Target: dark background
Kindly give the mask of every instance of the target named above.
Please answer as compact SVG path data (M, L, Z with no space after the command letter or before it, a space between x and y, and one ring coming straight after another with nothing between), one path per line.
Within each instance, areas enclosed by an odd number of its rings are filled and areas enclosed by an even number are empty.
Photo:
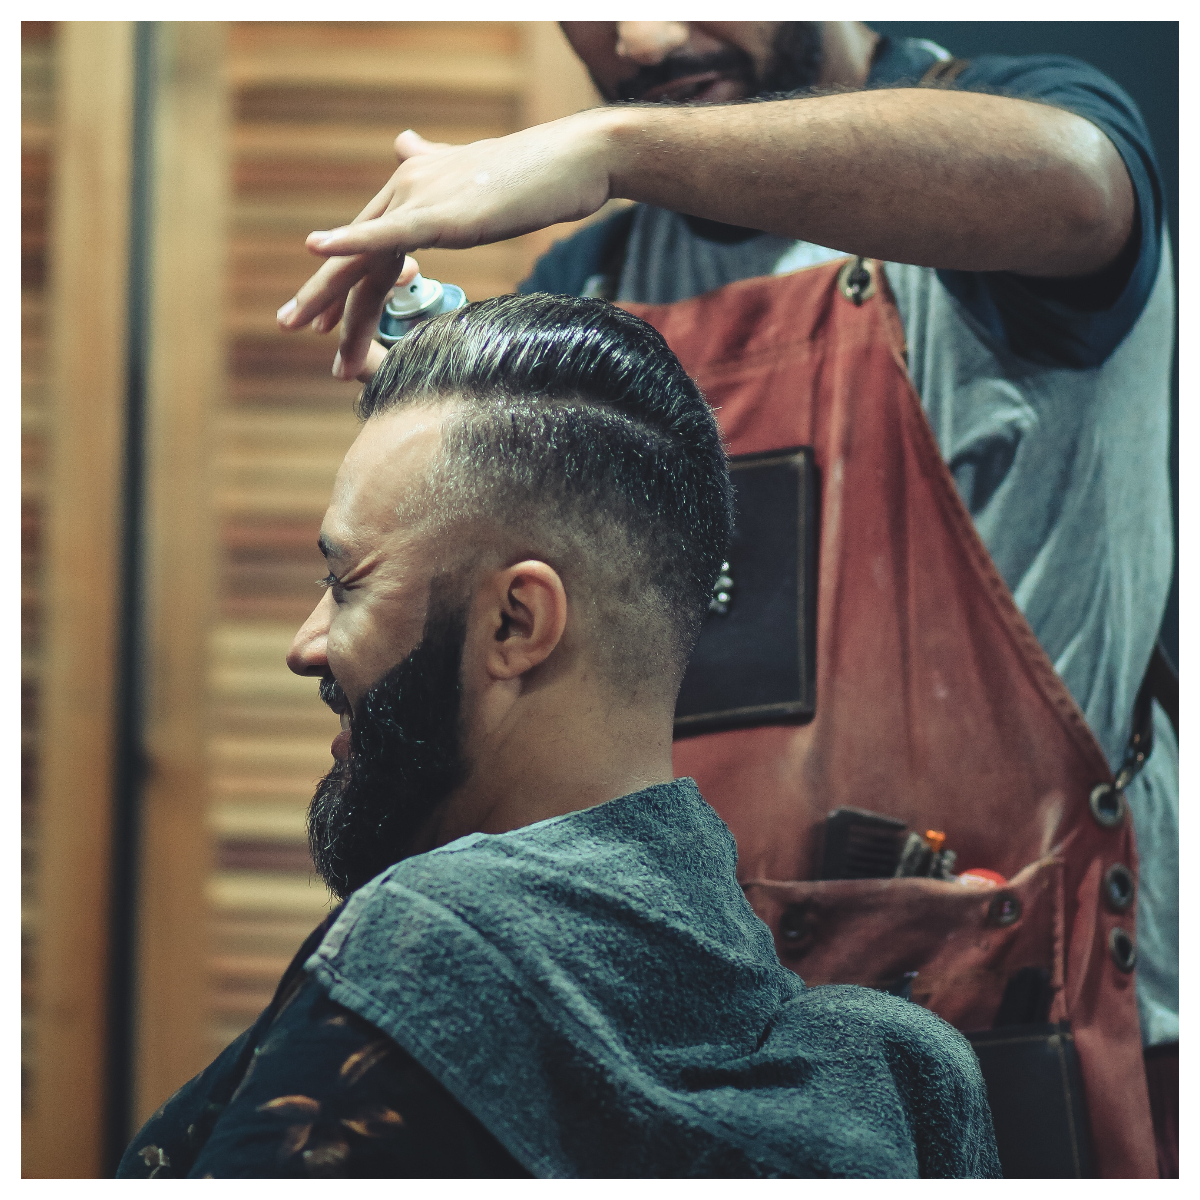
M1069 54L1096 66L1120 85L1136 102L1148 126L1162 173L1176 278L1178 274L1178 22L996 22L974 21L948 22L867 22L880 33L891 36L930 38L958 57L968 58L984 54L1022 55L1052 53ZM1171 477L1177 549L1178 543L1178 375L1176 353L1172 390ZM1176 571L1163 624L1163 641L1173 662L1178 662L1178 576Z

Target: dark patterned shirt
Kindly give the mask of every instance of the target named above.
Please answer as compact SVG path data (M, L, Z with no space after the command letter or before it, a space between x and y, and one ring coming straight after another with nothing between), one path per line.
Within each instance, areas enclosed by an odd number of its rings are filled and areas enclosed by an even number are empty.
M116 1175L120 1178L249 1177L487 1177L526 1177L530 1175L479 1122L406 1052L373 1025L330 999L302 967L336 916L336 912L311 935L286 971L272 1002L255 1023L201 1073L178 1090L147 1122L127 1148Z

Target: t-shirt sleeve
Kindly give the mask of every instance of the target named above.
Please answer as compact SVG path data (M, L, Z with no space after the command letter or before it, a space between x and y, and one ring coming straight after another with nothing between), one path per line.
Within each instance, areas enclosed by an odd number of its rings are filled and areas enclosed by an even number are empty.
M1118 85L1092 66L1065 56L1002 57L987 56L974 59L956 82L961 89L1004 94L1042 102L1073 112L1091 122L1107 135L1123 159L1136 196L1135 228L1123 252L1114 263L1092 276L1072 279L1044 279L1003 272L978 273L943 270L937 273L943 285L997 338L1019 355L1046 364L1085 368L1100 365L1131 330L1146 304L1158 272L1163 242L1164 204L1161 177L1146 126L1134 102Z

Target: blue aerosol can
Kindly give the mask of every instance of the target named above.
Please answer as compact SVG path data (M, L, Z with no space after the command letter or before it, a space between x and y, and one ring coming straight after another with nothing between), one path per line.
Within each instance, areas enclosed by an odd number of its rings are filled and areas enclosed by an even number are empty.
M468 302L461 287L425 278L418 273L407 285L396 289L384 309L378 326L377 340L387 347L393 346L417 325L435 316L461 308Z

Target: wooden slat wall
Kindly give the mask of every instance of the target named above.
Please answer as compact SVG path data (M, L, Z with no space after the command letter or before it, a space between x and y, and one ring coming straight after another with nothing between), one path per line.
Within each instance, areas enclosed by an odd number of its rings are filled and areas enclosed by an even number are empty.
M312 874L303 819L315 780L331 765L328 747L338 723L317 700L315 682L290 676L283 658L294 632L319 597L315 582L325 571L314 543L337 465L358 430L350 408L359 388L332 380L333 339L278 333L272 315L318 264L302 247L307 232L349 221L394 169L391 139L406 126L433 140L459 142L505 134L536 120L549 120L595 102L589 83L553 24L478 22L311 24L281 22L230 26L228 65L233 117L227 395L216 417L215 504L218 522L218 618L210 646L209 820L217 863L206 889L210 944L207 1051L215 1054L261 1011L290 956L328 907L328 894ZM558 230L466 252L426 251L418 256L425 274L461 284L472 300L512 290Z

